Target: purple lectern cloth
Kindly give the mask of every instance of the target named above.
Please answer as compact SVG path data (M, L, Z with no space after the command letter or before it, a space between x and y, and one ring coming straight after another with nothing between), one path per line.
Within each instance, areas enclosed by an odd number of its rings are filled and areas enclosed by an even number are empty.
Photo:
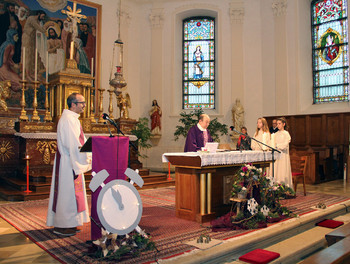
M106 184L111 181L117 179L121 179L125 180L126 176L124 173L128 166L129 138L130 137L115 137L94 136L92 139L92 171L97 173L105 168L109 174L109 177L103 182ZM91 222L91 240L98 240L101 236L101 228L93 222L95 221L100 224L96 209L98 196L101 190L100 186L96 191L92 193L91 200L91 216L93 219Z

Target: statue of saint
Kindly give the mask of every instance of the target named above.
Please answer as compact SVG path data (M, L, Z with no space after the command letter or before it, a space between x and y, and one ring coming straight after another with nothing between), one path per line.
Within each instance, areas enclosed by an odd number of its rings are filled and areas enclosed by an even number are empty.
M157 102L157 100L153 100L151 109L149 112L151 120L151 133L154 135L161 135L161 121L162 111Z
M240 131L241 129L244 125L244 109L239 99L236 99L236 102L232 109L232 118L234 126L236 130Z

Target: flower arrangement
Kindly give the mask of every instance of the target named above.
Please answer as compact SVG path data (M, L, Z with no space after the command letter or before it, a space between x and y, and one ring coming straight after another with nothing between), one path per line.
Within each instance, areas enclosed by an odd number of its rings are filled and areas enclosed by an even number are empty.
M263 175L263 172L261 168L257 168L251 164L244 164L237 172L234 176L234 180L232 188L232 197L243 198L239 195L246 192L247 196L247 200L243 210L238 215L234 214L231 214L232 225L235 228L251 229L266 226L266 222L272 222L279 221L292 213L287 208L282 206L279 201L281 199L285 199L295 197L295 192L289 187L284 184L274 183L272 178Z

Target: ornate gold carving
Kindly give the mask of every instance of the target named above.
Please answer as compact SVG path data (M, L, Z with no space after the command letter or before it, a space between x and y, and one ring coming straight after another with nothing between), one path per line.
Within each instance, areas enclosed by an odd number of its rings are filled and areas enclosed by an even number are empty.
M4 81L1 81L0 84L0 108L7 112L8 110L8 108L5 100L10 97L10 92L11 82L8 80Z
M10 159L14 156L14 147L13 147L11 142L6 140L7 141L1 141L0 146L0 159L3 163L4 162Z
M54 127L53 129L53 126L37 125L32 126L30 125L25 125L24 128L24 130L31 131L43 131L41 130L49 131L53 131Z
M39 141L38 140L36 149L41 153L43 153L43 157L42 159L44 164L50 164L51 157L50 154L54 154L55 153L57 149L57 145L56 141Z

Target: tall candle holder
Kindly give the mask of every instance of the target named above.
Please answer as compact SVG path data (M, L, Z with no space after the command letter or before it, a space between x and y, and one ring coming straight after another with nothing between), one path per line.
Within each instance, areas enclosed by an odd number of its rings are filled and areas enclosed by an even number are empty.
M51 114L49 108L49 104L48 95L49 91L48 90L49 83L47 82L44 83L45 87L45 112L44 121L49 122L53 121L52 120Z
M26 183L27 189L23 192L26 192L28 194L32 192L33 191L29 190L29 162L31 158L30 157L28 154L26 154L24 159L26 162Z
M102 116L103 110L104 112L103 107L103 92L106 90L104 89L100 88L98 89L99 91L99 97L100 95L99 102L99 110L100 116L98 120L98 123L104 123L105 121Z
M20 80L20 82L22 85L22 93L20 105L21 107L21 111L20 118L19 116L20 121L28 121L29 119L27 115L26 114L25 106L26 107L25 97L25 93L27 81L25 80Z
M31 120L32 121L40 121L40 118L38 114L37 107L38 106L37 99L37 88L39 84L39 81L35 81L33 82L34 86L34 91L33 108L33 114Z
M91 97L90 104L90 117L91 123L96 123L96 120L94 114L94 99L93 90L91 86L90 91L90 99Z
M110 89L108 90L109 94L109 106L108 110L109 112L109 116L112 120L114 118L113 115L113 102L112 104L114 90L110 90Z

